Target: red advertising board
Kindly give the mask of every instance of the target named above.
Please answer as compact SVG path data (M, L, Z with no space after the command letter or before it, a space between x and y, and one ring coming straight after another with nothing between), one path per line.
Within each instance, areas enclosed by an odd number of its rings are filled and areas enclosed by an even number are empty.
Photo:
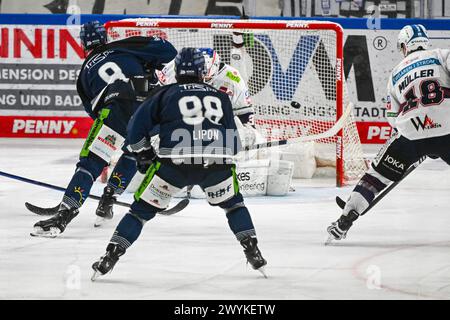
M0 116L0 137L19 138L85 138L88 134L93 121L91 118L85 117L65 117L47 116L43 117L35 116Z

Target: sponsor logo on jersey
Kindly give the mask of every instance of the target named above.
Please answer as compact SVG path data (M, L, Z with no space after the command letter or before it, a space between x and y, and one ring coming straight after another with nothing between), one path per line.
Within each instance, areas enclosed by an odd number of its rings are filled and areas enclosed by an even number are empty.
M426 59L415 62L414 63L407 66L395 74L392 78L392 84L395 85L397 81L399 81L401 78L414 69L417 68L429 65L433 65L433 64L437 65L441 65L440 61L438 59L434 58L428 58L430 59Z
M86 63L85 68L88 69L89 69L106 59L110 54L114 52L115 51L109 50L96 55L95 55Z
M107 136L106 136L105 140L109 142L110 144L115 145L116 139L117 138L113 135L109 135Z
M238 73L229 71L225 75L233 81L238 83L242 80L241 79L237 74Z
M120 95L119 94L117 91L117 93L113 93L105 97L104 101L106 102L107 101Z
M105 144L113 150L116 151L117 149L117 147L115 147L116 137L112 135L108 135L104 138L99 136L100 137L97 137L101 142Z
M434 129L442 127L442 125L436 122L426 115L425 116L424 120L419 117L412 118L410 119L412 123L416 130L417 131L424 130L422 131L427 130Z
M212 199L219 198L220 198L229 193L231 193L230 192L232 188L232 184L229 184L227 187L223 188L220 189L214 192L208 191L208 197Z

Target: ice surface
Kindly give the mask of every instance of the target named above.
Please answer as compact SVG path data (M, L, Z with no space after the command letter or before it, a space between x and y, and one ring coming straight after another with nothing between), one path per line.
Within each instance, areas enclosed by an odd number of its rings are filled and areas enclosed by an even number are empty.
M260 242L259 246L268 262L266 279L246 265L242 250L229 229L225 216L219 209L210 207L202 200L195 200L183 211L171 217L159 216L146 225L140 238L121 259L112 273L94 283L90 281L92 263L102 255L116 224L126 212L126 208L116 207L114 220L102 228L94 228L96 201L88 200L79 215L58 239L31 238L28 234L39 217L27 211L24 206L25 201L44 206L53 206L60 201L62 193L0 177L0 299L242 299L450 299L450 216L449 211L450 169L440 161L428 160L368 214L356 222L347 239L327 247L323 245L327 237L326 227L341 214L334 202L335 195L346 197L351 188L336 189L332 186L333 180L310 181L297 184L295 192L286 197L271 197L247 199ZM0 170L65 187L71 177L83 140L52 140L0 139ZM104 186L96 184L92 190L98 195ZM120 200L131 201L132 196L128 193Z

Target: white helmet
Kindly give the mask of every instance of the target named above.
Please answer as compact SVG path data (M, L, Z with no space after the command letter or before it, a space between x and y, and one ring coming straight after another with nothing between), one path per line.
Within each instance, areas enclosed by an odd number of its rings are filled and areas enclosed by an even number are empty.
M206 82L212 81L210 80L215 77L219 71L220 65L220 57L219 55L214 49L210 48L200 48L198 49L202 52L205 59L205 65L206 73L204 79L205 83Z
M408 25L402 28L398 36L397 46L398 50L406 56L410 53L421 48L425 50L428 48L429 40L428 36L427 31L423 25L419 24L413 25ZM402 46L404 46L407 52L403 52Z

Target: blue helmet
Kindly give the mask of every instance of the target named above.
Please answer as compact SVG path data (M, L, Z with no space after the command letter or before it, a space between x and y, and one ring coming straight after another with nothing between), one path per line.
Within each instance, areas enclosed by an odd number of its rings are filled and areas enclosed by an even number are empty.
M98 46L105 44L107 41L107 37L106 30L102 24L98 21L91 21L86 23L81 26L80 37L83 47L86 51L91 50Z
M183 48L175 58L175 72L177 80L179 81L179 78L194 78L199 81L202 82L205 75L205 59L202 53L199 49L195 48Z

